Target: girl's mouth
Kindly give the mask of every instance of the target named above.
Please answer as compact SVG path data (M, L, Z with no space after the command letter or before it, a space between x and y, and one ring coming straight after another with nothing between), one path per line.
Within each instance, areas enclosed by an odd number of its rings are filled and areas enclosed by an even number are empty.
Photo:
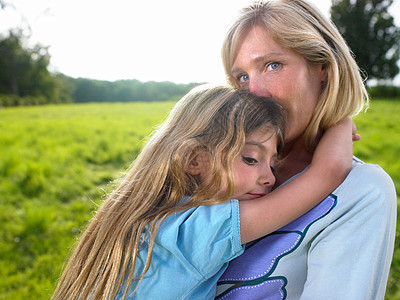
M259 198L264 196L267 194L265 193L247 193L254 199Z

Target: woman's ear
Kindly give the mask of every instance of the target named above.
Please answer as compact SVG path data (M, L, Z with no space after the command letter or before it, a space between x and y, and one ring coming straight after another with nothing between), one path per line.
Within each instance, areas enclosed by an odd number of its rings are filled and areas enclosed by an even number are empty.
M187 169L186 172L194 176L198 175L202 175L206 169L207 159L207 155L206 153L202 151L203 152L198 152L198 153L194 155L193 159L191 160Z
M325 82L327 76L326 72L327 73L326 67L325 65L321 65L320 69L321 67L320 72L321 72L320 75L321 82Z

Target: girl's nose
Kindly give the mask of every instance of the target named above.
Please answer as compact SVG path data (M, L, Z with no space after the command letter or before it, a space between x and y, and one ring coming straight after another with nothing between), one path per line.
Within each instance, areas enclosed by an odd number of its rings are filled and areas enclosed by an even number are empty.
M268 169L263 171L265 172L260 176L259 180L259 184L265 186L274 186L276 179L271 169L272 168L266 168Z

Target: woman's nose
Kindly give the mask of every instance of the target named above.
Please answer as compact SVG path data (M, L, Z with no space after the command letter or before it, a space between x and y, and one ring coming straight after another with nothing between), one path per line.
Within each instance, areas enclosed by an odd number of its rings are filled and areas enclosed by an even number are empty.
M270 97L272 97L271 96L268 91L266 84L261 79L256 76L252 76L249 80L249 91L253 94L258 95L256 96Z

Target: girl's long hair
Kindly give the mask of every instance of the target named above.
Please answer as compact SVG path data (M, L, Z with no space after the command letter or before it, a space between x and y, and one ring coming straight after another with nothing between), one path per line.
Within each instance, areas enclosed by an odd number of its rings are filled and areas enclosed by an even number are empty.
M242 38L256 25L262 25L275 41L282 46L291 49L300 55L311 64L321 64L325 69L326 77L318 103L304 135L306 147L311 150L319 129L326 129L345 117L357 115L367 105L369 99L360 70L355 61L349 48L333 23L326 18L314 5L302 0L266 0L264 1L256 1L252 4L242 9L228 31L222 49L222 58L228 82L234 86L240 87L238 80L231 75L232 65L236 57L237 48Z
M64 270L52 299L113 299L117 293L123 291L126 298L131 282L139 283L150 266L152 249L157 231L161 222L172 213L197 206L221 203L229 199L233 192L233 177L231 168L234 157L238 155L245 142L246 134L257 129L265 129L278 137L278 148L283 144L284 117L280 106L270 100L252 95L245 91L222 86L212 87L208 86L194 89L178 102L165 122L153 133L117 188L109 196L102 205L84 233ZM196 176L191 176L185 171L193 158L199 152L207 153L211 162L209 171L211 179L207 185L202 184ZM140 275L134 278L135 262L144 240L149 240L147 259L143 270L135 271ZM226 178L228 187L224 195L214 196L220 191L222 178ZM184 196L191 196L189 202L181 203Z

